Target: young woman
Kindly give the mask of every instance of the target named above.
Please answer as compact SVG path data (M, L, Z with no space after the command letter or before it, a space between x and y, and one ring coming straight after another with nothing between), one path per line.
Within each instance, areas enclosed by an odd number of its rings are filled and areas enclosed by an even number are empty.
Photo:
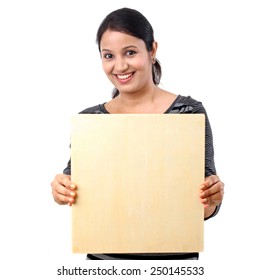
M146 18L139 12L135 10L127 8L123 8L114 11L105 17L98 30L97 35L97 42L102 61L103 69L107 76L114 86L113 97L110 101L84 110L80 113L87 114L107 114L142 113L147 114L151 113L166 114L184 114L203 113L206 117L206 139L205 170L205 181L199 186L201 190L200 196L201 201L204 205L204 214L205 220L210 218L218 213L223 197L224 191L224 185L216 174L214 159L214 153L211 127L205 109L202 104L189 96L187 97L179 95L163 90L159 86L161 75L161 67L158 60L156 59L157 43L154 39L153 28ZM77 195L76 190L76 184L71 181L71 170L69 161L67 166L64 170L63 174L57 174L52 183L52 193L55 201L60 204L65 204L72 205L75 201ZM198 253L192 253L185 254L153 254L87 255L91 259L198 259Z

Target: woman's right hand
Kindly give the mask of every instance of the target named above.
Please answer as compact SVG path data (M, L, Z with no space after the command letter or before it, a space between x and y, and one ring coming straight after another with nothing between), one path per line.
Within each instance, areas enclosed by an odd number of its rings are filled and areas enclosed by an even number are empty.
M71 181L71 177L70 175L62 174L57 174L51 184L53 197L56 202L61 205L65 205L66 204L70 206L75 202L76 194L76 185Z

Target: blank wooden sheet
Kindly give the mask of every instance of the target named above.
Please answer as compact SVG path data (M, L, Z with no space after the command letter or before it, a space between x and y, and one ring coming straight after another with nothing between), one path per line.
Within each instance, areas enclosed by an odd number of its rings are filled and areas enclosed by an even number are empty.
M203 207L199 198L199 186L204 180L205 134L205 116L200 114L86 114L79 114L72 119L71 149L72 171L72 179L78 186L78 196L76 202L72 207L72 245L74 253L143 253L196 252L203 251Z

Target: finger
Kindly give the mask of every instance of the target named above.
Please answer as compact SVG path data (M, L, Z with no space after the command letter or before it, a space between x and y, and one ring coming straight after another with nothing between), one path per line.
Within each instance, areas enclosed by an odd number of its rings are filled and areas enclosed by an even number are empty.
M72 204L76 201L75 200L73 197L61 194L58 193L53 191L53 197L54 199L57 203L62 205L63 204L67 204L71 205Z
M76 188L75 184L72 188L71 185L70 176L62 176L58 175L60 176L56 176L55 180L51 183L52 189L52 193L55 201L59 204L68 204L70 205L75 202L75 199L77 195L75 190ZM64 184L71 187L66 188L63 184Z
M216 184L211 187L205 190L200 193L200 198L204 198L208 197L217 193L221 190L220 184Z
M205 181L201 184L200 188L202 191L207 189L209 188L220 181L219 177L216 175L212 175L210 176L205 178Z
M210 202L207 198L205 199L201 199L202 205L203 203L204 208L208 208L210 206Z
M201 198L205 198L215 194L219 193L219 192L223 194L224 192L224 184L220 181L216 183L209 188L204 190L201 190L200 196Z
M73 203L76 196L76 193L65 188L64 186L58 184L53 187L52 192L54 199L57 203L62 204Z
M66 188L65 186L60 184L56 184L53 189L55 190L53 191L57 191L55 192L61 195L75 197L76 195L76 191L69 189L71 188Z
M58 181L60 185L62 185L68 189L72 190L76 190L76 184L71 181L71 176L69 175L62 175L59 177L58 178L57 182Z
M212 195L208 196L204 198L201 198L201 202L206 206L210 206L214 205L214 206L218 205L222 202L223 198L223 192L221 191L219 192L218 192Z
M62 177L61 175L57 181L59 182L59 185L61 185L68 190L67 195L69 194L70 196L75 198L76 196L76 188L77 190L76 184L71 181L71 176L69 175L63 175Z

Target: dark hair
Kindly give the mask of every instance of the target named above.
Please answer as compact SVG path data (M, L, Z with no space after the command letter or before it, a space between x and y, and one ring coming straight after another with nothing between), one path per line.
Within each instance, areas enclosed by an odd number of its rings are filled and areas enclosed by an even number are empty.
M133 9L127 8L122 8L112 12L106 16L100 25L97 32L96 41L98 45L99 51L100 53L100 45L101 39L104 33L108 30L119 31L138 38L143 40L146 46L147 51L151 51L153 46L154 38L154 34L153 29L151 25L147 19L138 11ZM161 66L158 60L156 59L153 65L152 70L152 75L154 84L157 85L160 83L161 75L162 75ZM112 97L115 98L119 93L118 89L115 88L112 93Z

